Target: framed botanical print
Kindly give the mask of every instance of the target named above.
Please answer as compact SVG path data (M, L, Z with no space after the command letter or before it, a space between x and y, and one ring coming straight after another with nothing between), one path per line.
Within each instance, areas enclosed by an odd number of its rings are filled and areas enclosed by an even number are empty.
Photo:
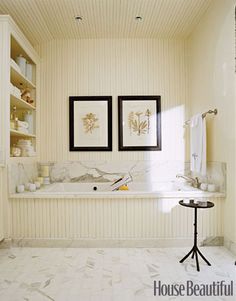
M161 150L161 96L118 96L118 106L119 148L120 151L157 151Z
M70 151L112 151L112 96L69 96L69 145Z

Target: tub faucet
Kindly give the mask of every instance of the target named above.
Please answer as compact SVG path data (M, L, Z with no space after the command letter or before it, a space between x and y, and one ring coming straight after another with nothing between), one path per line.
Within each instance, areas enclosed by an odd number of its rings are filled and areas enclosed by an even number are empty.
M200 184L199 179L198 177L193 178L185 175L178 174L177 173L176 178L181 178L185 179L188 183L191 183L193 187L198 188L199 188Z
M128 183L133 181L132 176L129 174L117 180L113 183L111 184L113 192L114 190L118 190L119 188L120 187L124 185L127 185Z

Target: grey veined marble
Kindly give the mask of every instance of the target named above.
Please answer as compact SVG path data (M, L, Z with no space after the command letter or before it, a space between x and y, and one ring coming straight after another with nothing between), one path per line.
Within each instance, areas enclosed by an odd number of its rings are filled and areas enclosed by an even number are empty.
M147 160L143 161L70 161L50 163L50 176L51 182L112 182L129 173L135 182L171 182L176 181L176 174L181 174L190 175L190 166L189 162L177 161L162 161ZM9 165L10 192L14 194L16 185L26 183L35 180L39 173L39 164L35 163L27 164L18 163ZM226 186L226 164L219 162L209 162L207 166L207 176L205 177L198 176L201 182L213 183L216 184L220 192L225 192Z
M80 249L72 248L52 248L22 248L0 249L0 301L42 301L46 300L59 301L123 301L186 300L233 301L236 297L236 275L234 263L235 257L223 247L201 247L202 251L213 266L207 266L204 262L200 261L201 272L196 272L195 261L190 258L180 265L179 261L190 248L86 248ZM154 297L154 281L159 281L168 284L185 284L189 279L195 284L207 284L217 281L233 282L234 297L215 296L201 297Z

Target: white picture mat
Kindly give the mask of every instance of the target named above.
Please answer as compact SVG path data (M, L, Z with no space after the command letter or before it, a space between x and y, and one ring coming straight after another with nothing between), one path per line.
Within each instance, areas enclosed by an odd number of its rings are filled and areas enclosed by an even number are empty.
M156 113L157 115L156 106L156 100L146 100L142 101L138 100L137 101L133 100L132 101L126 100L122 104L123 126L123 146L156 146L157 144L157 118ZM150 122L150 128L149 133L138 135L134 133L131 133L128 120L129 120L129 114L131 111L136 112L146 112L147 108L151 111ZM141 120L144 120L144 118L141 114Z
M74 147L107 147L108 145L108 104L106 100L102 101L75 101L74 104ZM83 118L89 113L95 114L98 121L99 128L95 128L92 132L86 133L83 123Z

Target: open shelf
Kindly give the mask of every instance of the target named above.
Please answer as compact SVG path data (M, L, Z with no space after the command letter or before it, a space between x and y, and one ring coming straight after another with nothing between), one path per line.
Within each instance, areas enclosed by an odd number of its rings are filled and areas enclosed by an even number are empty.
M36 136L37 135L24 133L16 130L12 130L12 128L10 131L10 135L13 137L17 137L32 138L36 138Z
M21 73L17 70L16 70L14 65L11 63L10 69L11 71L11 80L12 84L18 87L19 88L27 88L34 89L37 87Z
M31 64L35 64L34 63L31 58L28 54L15 38L11 35L11 56L14 60L18 55L22 54L21 55L27 59L27 61L31 63Z
M20 109L29 110L35 110L36 108L32 105L21 99L11 94L10 97L11 102L11 106L15 106Z
M10 156L10 160L15 163L21 162L22 163L29 163L33 161L35 161L36 156L25 157L21 157L20 155L20 157L16 157Z

